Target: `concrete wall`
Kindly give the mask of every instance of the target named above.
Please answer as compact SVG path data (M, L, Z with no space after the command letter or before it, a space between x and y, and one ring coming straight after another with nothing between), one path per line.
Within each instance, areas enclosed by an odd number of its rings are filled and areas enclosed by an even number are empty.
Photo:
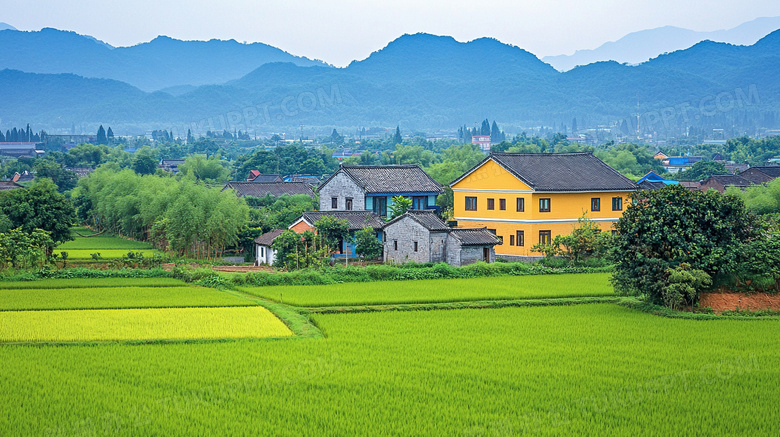
M256 245L256 265L265 264L272 265L275 260L275 251L270 247L266 246Z
M346 210L346 198L353 198L352 210L358 211L362 211L366 210L365 199L365 194L361 188L350 178L342 172L335 175L327 184L322 186L318 189L320 202L320 211ZM332 208L331 199L334 197L338 198L338 208Z
M406 217L385 228L386 240L384 246L384 258L385 262L402 263L413 261L420 263L430 262L431 256L430 232L421 225L411 218ZM414 242L417 242L418 250L414 252ZM394 241L397 241L398 250L395 249Z

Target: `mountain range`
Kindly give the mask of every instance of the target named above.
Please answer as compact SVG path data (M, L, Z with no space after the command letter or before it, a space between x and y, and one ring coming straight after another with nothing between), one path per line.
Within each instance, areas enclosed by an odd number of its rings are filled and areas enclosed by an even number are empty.
M74 124L91 133L100 124L111 125L118 134L140 133L166 128L183 137L189 128L195 133L238 129L261 133L304 131L329 132L331 128L388 127L399 125L405 130L450 131L488 117L512 132L528 127L573 125L576 121L579 128L622 125L624 130L635 130L638 117L645 132L683 132L691 125L704 128L773 127L780 118L780 81L775 73L780 69L780 31L773 32L749 47L705 41L684 50L662 55L634 67L613 62L598 62L562 73L523 49L486 37L462 44L450 37L425 34L403 35L366 58L339 69L314 61L265 63L252 71L221 84L185 85L163 91L148 92L119 80L88 78L74 74L31 73L8 69L0 71L0 127L30 123L56 132L70 130ZM93 50L110 53L120 49L101 49L100 43L68 36ZM151 70L152 61L138 55L136 71ZM178 44L175 39L159 38L147 44L153 47ZM215 69L216 62L194 68L203 77Z
M327 65L322 62L292 55L277 48L261 43L243 44L233 40L183 41L160 35L152 41L128 47L114 47L93 37L81 35L74 32L45 28L39 31L27 32L12 30L0 30L0 46L4 55L0 59L0 69L11 69L34 73L71 73L86 77L112 79L122 81L145 91L154 91L171 87L173 92L181 92L182 88L211 84L218 84L239 78L264 64L274 62L288 62L302 66Z
M606 43L595 49L579 50L570 55L547 56L541 59L560 71L567 71L579 65L586 65L596 62L613 60L620 63L637 64L656 57L661 54L686 49L702 41L709 40L717 42L724 42L736 45L752 45L760 39L775 30L780 29L780 17L762 17L742 24L732 29L707 32L702 32L671 26L649 29L631 33L615 41Z

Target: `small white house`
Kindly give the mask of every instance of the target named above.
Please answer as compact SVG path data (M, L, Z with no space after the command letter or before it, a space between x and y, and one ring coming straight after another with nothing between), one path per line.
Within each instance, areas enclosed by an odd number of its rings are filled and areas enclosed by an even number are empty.
M284 230L282 229L277 229L270 232L266 233L255 239L256 257L255 265L259 265L263 264L270 265L274 263L276 256L276 251L271 248L274 241Z

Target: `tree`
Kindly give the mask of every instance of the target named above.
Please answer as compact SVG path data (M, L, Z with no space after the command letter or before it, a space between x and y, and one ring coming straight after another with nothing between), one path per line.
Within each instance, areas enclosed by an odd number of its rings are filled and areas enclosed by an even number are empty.
M107 139L106 132L102 125L100 125L97 134L96 140L97 144L102 144L104 145L108 143Z
M340 250L340 244L347 236L349 232L349 226L347 220L343 219L338 219L331 216L324 216L315 222L315 228L323 243L331 251Z
M412 199L404 197L399 195L392 197L392 203L389 207L388 221L404 214L408 210L412 207Z
M106 135L108 142L111 142L114 138L114 134L111 127L109 127Z
M400 131L400 127L398 124L395 133L393 137L393 144L402 144L403 140Z
M559 256L565 259L571 263L578 264L587 258L596 257L602 257L606 256L613 243L613 238L610 232L601 232L600 227L596 223L589 219L584 215L578 219L578 223L570 235L556 235L551 243L547 245L539 244L534 245L530 250L542 253L549 258Z
M228 179L230 171L227 167L229 164L221 159L219 154L215 154L208 157L204 155L194 154L187 157L184 163L178 167L180 173L184 176L190 175L199 181L222 183Z
M665 304L668 299L671 272L685 263L693 270L701 270L712 278L737 257L740 245L758 237L761 230L755 216L747 212L741 200L735 196L723 195L712 190L707 192L690 191L680 185L670 185L658 190L631 193L632 202L615 226L618 232L612 258L615 263L613 283L619 293L634 295L645 295L652 303ZM696 296L685 295L684 299L687 304L695 303ZM695 272L697 282L703 284L701 276Z
M10 264L11 267L18 268L41 267L49 260L53 250L56 245L48 232L41 229L34 229L29 233L24 231L19 227L0 234L0 262L4 267Z
M377 238L376 231L370 227L366 227L355 234L356 246L355 250L357 254L365 258L374 259L380 257L383 252L383 246L381 241Z
M41 159L36 164L36 176L40 178L50 178L57 186L59 192L63 193L74 188L77 182L77 176L74 172L64 169L62 165L49 159Z
M131 166L136 173L143 175L155 173L158 163L155 151L147 146L145 146L134 153Z
M64 195L58 192L57 187L50 179L38 179L27 189L8 190L0 193L0 212L6 215L12 224L12 228L20 228L26 233L31 235L35 229L41 229L50 233L52 239L58 243L71 240L70 228L75 222L75 212L73 207Z
M712 161L699 161L695 163L688 169L682 172L678 173L676 179L686 181L698 181L709 178L711 175L729 174L723 163Z

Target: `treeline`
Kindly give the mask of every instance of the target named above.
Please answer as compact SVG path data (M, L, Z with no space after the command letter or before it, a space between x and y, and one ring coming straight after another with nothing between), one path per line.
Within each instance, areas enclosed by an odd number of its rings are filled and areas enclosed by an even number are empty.
M665 147L660 150L670 156L689 155L698 156L702 156L709 160L716 159L726 161L733 161L737 163L745 163L753 166L766 165L769 159L780 157L780 136L775 136L759 139L744 136L727 140L724 144L704 144L688 146Z
M221 191L220 187L210 188L191 177L177 178L155 175L142 176L128 169L117 171L102 167L80 182L71 195L80 221L91 224L100 230L104 230L154 244L158 248L197 258L215 258L227 248L237 244L239 235L246 227L250 207L231 190Z
M0 142L41 142L45 137L45 132L43 131L36 133L32 131L29 124L27 124L26 128L18 128L14 127L10 130L6 130L4 135L2 129L0 129Z
M484 119L479 129L476 125L473 129L470 129L464 125L458 129L458 138L463 143L470 143L475 135L489 135L490 137L491 143L499 143L506 140L506 134L500 130L495 119L491 125L488 119Z

